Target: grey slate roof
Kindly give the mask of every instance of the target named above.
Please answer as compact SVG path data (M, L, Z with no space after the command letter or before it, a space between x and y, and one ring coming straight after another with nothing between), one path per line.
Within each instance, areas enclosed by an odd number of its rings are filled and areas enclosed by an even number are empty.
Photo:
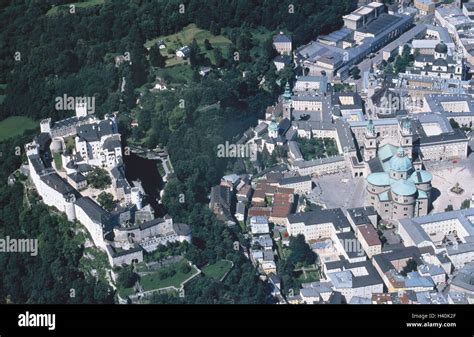
M116 135L109 137L104 141L103 145L103 149L106 149L110 151L114 151L116 149L114 148L119 148L121 147L120 136Z
M110 135L114 133L112 120L105 119L98 123L86 124L82 125L77 128L77 135L81 138L88 142L99 141L103 136Z
M45 166L42 161L39 155L30 155L29 158L33 167L33 168L37 174L40 174L45 168Z
M349 260L344 259L339 261L331 262L326 263L326 268L328 273L333 272L340 270L347 270L364 267L367 272L367 275L359 276L352 275L352 288L356 288L374 285L379 284L384 284L376 269L369 260L358 262L351 263Z
M191 234L191 228L189 225L182 223L173 223L173 227L177 235L183 236L187 236Z
M102 224L102 227L106 228L109 224L110 219L111 217L110 213L106 211L95 202L89 197L82 197L76 201L76 205L82 209L94 222Z
M378 214L373 206L368 206L366 207L360 207L347 209L347 211L348 215L356 226L358 225L369 224L371 223L369 216L373 216Z
M87 180L86 179L81 173L75 172L77 173L74 173L68 174L68 177L73 181L76 183L79 183Z
M459 272L453 279L451 284L461 288L462 288L470 292L474 292L474 262L469 262L464 265L464 266Z
M302 222L306 225L311 225L327 223L331 222L335 226L336 230L341 230L350 227L350 224L344 214L340 208L333 209L325 209L308 212L298 213L289 215L288 218L289 223L298 223Z
M299 168L304 168L316 166L324 164L333 163L337 162L344 161L344 157L342 156L336 155L338 156L327 157L313 160L309 161L298 161L293 164Z
M291 37L287 35L283 34L278 34L273 37L273 42L276 43L290 43L291 41Z
M40 177L41 180L50 187L62 194L65 195L72 193L76 195L79 193L67 182L67 181L62 178L56 173L52 173L52 174L45 175Z
M284 178L280 180L280 185L285 185L298 183L311 181L312 180L310 176L306 175L307 176L297 176Z
M410 259L410 258L414 259L417 263L419 265L423 264L423 261L421 259L421 255L419 250L417 247L409 246L411 247L406 247L399 249L395 249L391 251L383 253L373 256L373 260L378 264L384 274L385 273L391 270L395 269L391 261L403 259Z

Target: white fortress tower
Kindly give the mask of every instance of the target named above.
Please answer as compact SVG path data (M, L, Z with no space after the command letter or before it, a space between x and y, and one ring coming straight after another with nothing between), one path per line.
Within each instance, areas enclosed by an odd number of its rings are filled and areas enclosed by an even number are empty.
M65 199L65 210L67 217L68 221L74 221L76 218L75 208L74 204L76 200L76 198L74 194L69 194Z
M131 190L131 202L136 205L138 210L140 210L142 207L140 192L140 189L137 187L133 187Z
M78 117L85 117L88 115L87 110L87 103L85 102L80 102L76 101L75 110L77 118Z
M41 133L50 133L51 131L51 118L47 118L40 121L40 127Z
M29 143L28 142L25 146L25 149L27 156L36 155L40 154L39 153L39 145L34 141Z

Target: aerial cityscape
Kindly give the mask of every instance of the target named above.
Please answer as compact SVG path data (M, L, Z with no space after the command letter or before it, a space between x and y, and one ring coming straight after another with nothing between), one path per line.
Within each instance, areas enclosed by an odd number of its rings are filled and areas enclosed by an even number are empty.
M85 1L4 2L0 7L2 30L0 36L0 304L78 304L82 303L147 304L474 304L474 58L474 1L413 0L372 1L358 0L297 2L225 1L130 1L91 0Z

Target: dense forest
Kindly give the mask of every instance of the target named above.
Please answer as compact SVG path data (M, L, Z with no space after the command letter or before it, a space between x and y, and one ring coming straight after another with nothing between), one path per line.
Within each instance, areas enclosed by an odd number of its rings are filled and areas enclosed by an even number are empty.
M214 218L207 206L210 187L225 173L236 169L234 161L216 157L216 146L239 135L262 115L266 106L273 104L285 83L296 75L292 69L277 74L271 60L275 56L270 36L263 41L256 40L253 30L264 29L272 34L281 30L290 33L296 46L339 27L342 16L357 6L355 0L281 1L262 0L160 1L134 0L106 1L101 5L78 9L74 14L61 10L55 15L46 15L53 5L62 5L64 0L2 2L0 13L0 83L6 84L5 100L0 106L0 120L13 115L27 116L37 120L48 116L57 121L72 112L54 110L55 96L95 96L97 115L118 111L123 141L136 141L148 147L167 146L176 175L167 183L163 203L169 213L178 220L190 224L193 231L193 242L186 257L199 267L223 258L233 261L234 267L222 283L203 276L195 279L186 285L184 298L157 296L153 302L218 303L263 303L270 300L268 288L259 279L256 270L240 251L233 250L235 240L245 242L241 234L226 227ZM24 209L21 185L6 187L6 176L20 165L21 159L13 154L13 140L3 144L0 190L0 233L7 235L41 235L45 249L40 260L34 261L17 256L0 256L0 265L3 271L0 277L0 302L10 295L13 302L74 302L63 297L62 288L82 287L81 302L106 302L110 300L107 286L92 280L86 280L76 268L81 252L75 246L63 218L48 213L47 207ZM157 69L165 65L155 47L148 50L143 45L150 39L178 32L191 22L215 35L221 34L232 42L226 53L215 52L212 63L194 40L191 46L190 65L193 77L174 90L154 93L149 90ZM131 62L116 66L113 56L130 52ZM214 69L206 78L196 74L201 65L211 65ZM139 126L132 129L129 124L133 117L137 117ZM24 144L32 135L14 141ZM208 41L205 49L213 49ZM184 5L184 12L180 13L180 5ZM49 268L46 272L32 272ZM40 290L48 290L45 296Z

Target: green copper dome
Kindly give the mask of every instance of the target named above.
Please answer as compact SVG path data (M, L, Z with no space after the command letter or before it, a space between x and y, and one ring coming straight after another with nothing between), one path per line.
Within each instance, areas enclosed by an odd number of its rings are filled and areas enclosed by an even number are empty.
M392 188L392 192L398 195L403 196L409 196L414 195L417 191L417 189L415 185L412 181L406 180L400 180L396 182L390 187Z
M268 129L271 131L277 131L278 129L278 125L274 117L272 117L272 119L269 125Z
M435 51L436 53L445 54L448 52L448 48L446 44L445 45L442 41L435 46Z
M412 163L410 159L405 155L403 148L400 147L398 150L396 155L391 158L389 162L391 171L392 170L402 172L406 172L412 169Z
M390 185L390 179L388 174L384 172L377 172L368 175L367 180L371 185L378 186L386 186Z
M414 172L413 173L410 178L415 184L432 182L431 181L432 179L433 178L431 173L427 171L423 170L418 170Z
M369 119L368 123L367 124L367 133L370 135L374 135L375 133L375 129L374 124L372 119Z

